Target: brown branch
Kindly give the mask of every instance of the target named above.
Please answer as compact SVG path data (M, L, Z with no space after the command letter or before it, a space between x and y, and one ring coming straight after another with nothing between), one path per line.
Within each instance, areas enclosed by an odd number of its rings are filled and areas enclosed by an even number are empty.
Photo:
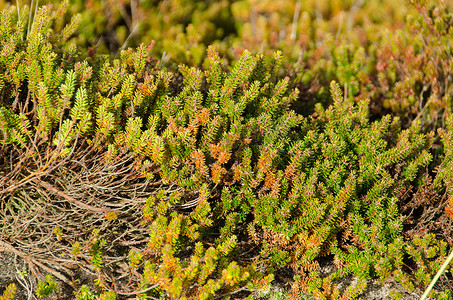
M56 270L51 268L40 262L37 258L31 257L17 249L8 243L4 242L5 241L0 241L0 251L2 248L8 250L18 256L25 260L28 264L32 265L34 264L40 267L44 270L50 273L56 277L57 278L69 285L75 289L76 289L76 285L70 280L65 276Z
M70 196L59 190L50 184L46 182L36 178L37 179L33 179L33 182L58 195L73 203L80 208L96 212L119 212L119 211L112 209L95 207L84 203Z

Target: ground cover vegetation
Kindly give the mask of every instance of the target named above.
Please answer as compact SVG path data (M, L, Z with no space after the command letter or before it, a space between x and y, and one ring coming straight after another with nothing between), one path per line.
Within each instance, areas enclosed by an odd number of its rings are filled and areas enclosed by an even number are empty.
M0 280L0 300L25 297L83 299L211 299L264 297L277 283L284 288L281 298L348 299L365 298L371 281L393 285L388 296L400 300L410 293L421 295L452 250L453 185L452 48L453 16L451 4L440 1L255 1L81 1L0 2L0 254L14 255L13 278ZM429 294L434 299L452 299L451 265Z

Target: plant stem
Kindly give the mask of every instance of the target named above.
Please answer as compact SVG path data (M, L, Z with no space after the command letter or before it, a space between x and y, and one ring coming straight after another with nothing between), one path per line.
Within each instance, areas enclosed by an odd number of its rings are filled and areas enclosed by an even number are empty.
M441 267L433 279L428 287L425 291L421 298L421 300L425 300L439 278L445 270L453 258L453 252L452 250L449 256L448 256L446 260Z

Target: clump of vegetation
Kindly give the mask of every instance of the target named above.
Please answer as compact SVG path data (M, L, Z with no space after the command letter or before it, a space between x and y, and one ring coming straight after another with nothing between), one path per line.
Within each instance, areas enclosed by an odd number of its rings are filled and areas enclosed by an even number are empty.
M421 294L451 251L452 182L453 119L450 115L451 85L450 37L451 13L446 4L437 8L414 2L406 24L400 15L388 26L401 29L384 38L376 29L387 26L384 17L369 21L361 14L374 4L318 8L327 19L302 12L298 1L281 8L256 5L247 15L243 12L249 1L184 2L191 14L181 14L174 1L117 3L118 11L108 22L123 18L128 27L109 22L109 33L131 32L136 25L144 40L153 24L181 38L171 55L175 66L156 54L166 48L167 36L163 30L153 43L126 49L127 38L115 38L123 47L109 45L115 53L110 56L86 48L97 31L85 24L93 11L105 8L93 4L92 10L79 11L90 2L62 2L57 6L4 8L0 21L0 64L1 74L0 121L0 248L26 260L25 275L19 282L40 298L61 291L59 284L71 289L76 299L111 299L134 296L140 298L254 298L270 288L274 279L289 281L288 296L310 295L318 299L354 299L366 293L369 279L397 283L391 295L397 299L410 292ZM449 299L451 277L442 278L430 295L439 299ZM257 54L258 40L247 39L247 31L263 33L266 49ZM140 23L144 10L158 15L157 24ZM368 33L366 41L352 39L361 22ZM337 33L335 38L315 27L333 25ZM16 284L10 284L1 299L14 298ZM282 10L294 12L292 20L279 19ZM346 25L334 17L347 10ZM327 273L321 266L327 259L334 267ZM356 279L346 286L338 284L347 276ZM295 59L294 49L308 51ZM273 33L276 27L285 34L279 38Z

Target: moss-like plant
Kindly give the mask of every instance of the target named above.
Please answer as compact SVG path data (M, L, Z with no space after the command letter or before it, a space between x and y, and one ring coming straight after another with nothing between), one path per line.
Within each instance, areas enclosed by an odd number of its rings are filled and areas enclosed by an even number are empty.
M304 116L293 110L301 96L293 77L282 76L281 66L289 67L281 50L269 56L236 49L234 63L226 63L214 45L201 54L172 70L165 68L165 62L153 58L154 44L123 50L111 57L83 54L73 38L81 21L76 15L65 25L69 3L64 1L56 10L47 5L32 12L24 8L18 13L14 7L3 11L0 20L0 68L2 72L0 106L0 200L0 246L27 260L29 275L39 295L47 295L55 289L54 278L72 286L78 299L112 299L116 297L197 298L218 298L241 295L251 297L268 288L275 277L290 269L293 274L291 295L309 294L318 299L353 299L366 292L368 279L392 280L409 291L419 292L429 281L449 251L446 242L431 234L407 237L404 233L412 216L402 214L413 204L407 199L427 191L434 193L451 192L451 118L439 133L445 152L432 151L436 134L430 132L421 116L408 123L397 117L370 115L370 101L362 98L378 95L366 78L373 65L371 50L356 44L329 45L330 57L307 71L304 85L316 81L325 88L319 97L329 97L330 107L312 103L314 113ZM442 160L432 184L425 172L433 170L433 154ZM323 275L320 264L325 256L333 260L335 270ZM356 284L339 289L338 282L348 276L356 277ZM46 282L37 283L43 271L49 274ZM90 280L74 280L82 271ZM324 85L332 78L340 79L341 86L332 80L329 87ZM449 297L448 289L438 293L438 297ZM192 41L199 51L205 47L197 41ZM448 93L449 80L446 76L444 93ZM388 84L397 89L399 78ZM391 68L376 77L380 80Z
M12 284L9 284L0 296L0 300L11 300L15 298L15 294L17 287L14 283L10 283Z

